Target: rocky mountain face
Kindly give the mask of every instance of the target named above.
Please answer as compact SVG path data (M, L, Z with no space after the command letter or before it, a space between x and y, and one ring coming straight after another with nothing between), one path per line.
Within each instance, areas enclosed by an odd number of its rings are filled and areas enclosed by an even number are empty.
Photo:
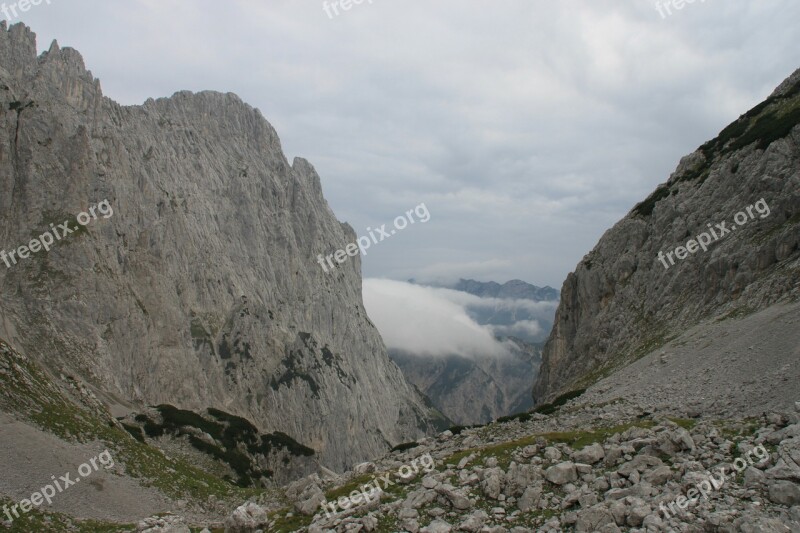
M13 251L68 221L67 228L78 228L45 251L16 254L16 263L0 264L0 337L53 374L72 376L121 416L144 405L166 404L203 413L209 407L248 419L263 434L281 433L316 452L321 464L339 470L430 431L429 409L388 357L382 339L366 315L361 298L360 260L357 256L327 273L317 263L317 254L327 254L355 240L353 229L337 221L322 195L319 176L305 159L285 160L277 134L262 115L232 94L181 92L136 106L121 106L102 95L99 81L86 69L78 52L54 44L37 58L34 33L20 23L8 29L2 21L0 35L0 250ZM103 216L80 228L75 217L106 200L113 215Z
M800 296L800 127L800 69L779 86L769 98L739 118L713 139L682 160L670 178L604 235L596 246L565 280L553 330L544 349L542 367L534 386L534 397L539 403L571 389L579 389L641 357L705 318L746 314Z
M490 356L482 357L454 354L447 356L429 356L409 353L401 350L389 349L390 357L398 366L408 380L427 396L435 407L456 424L465 425L483 424L504 416L524 411L533 406L529 391L531 379L535 376L541 362L541 345L535 345L516 338L508 338L506 344L509 352L508 356Z

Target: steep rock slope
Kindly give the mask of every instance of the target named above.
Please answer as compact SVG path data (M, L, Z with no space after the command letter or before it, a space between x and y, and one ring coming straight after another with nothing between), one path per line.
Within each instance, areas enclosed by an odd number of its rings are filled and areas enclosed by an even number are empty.
M432 404L447 417L457 424L468 425L490 422L500 417L524 411L533 406L529 392L530 382L535 376L541 361L541 344L532 344L516 338L506 338L506 344L509 354L502 356L467 356L456 354L445 356L420 355L390 348L390 357L402 371L407 379L429 398Z
M534 398L539 402L550 400L560 392L582 387L640 357L702 319L728 313L745 314L800 295L800 127L800 69L778 87L769 98L724 129L719 136L683 159L669 180L605 234L564 283L554 328L544 349L543 363L534 387ZM705 251L697 249L684 260L658 257L713 229L717 236ZM725 222L725 230L716 226Z
M54 44L37 58L34 33L20 23L7 29L3 21L0 30L0 249L13 250L60 223L107 199L114 216L101 217L60 241L48 252L41 251L8 267L0 262L0 337L52 370L87 381L105 396L149 405L170 404L198 411L212 406L248 418L263 432L279 431L316 450L323 464L338 469L376 455L391 445L417 437L429 429L428 409L389 358L381 338L366 315L361 298L360 260L356 257L326 274L315 257L343 247L356 236L349 226L339 223L323 198L318 174L306 160L286 161L276 133L260 113L232 94L182 92L138 106L121 106L103 96L99 85L76 51Z

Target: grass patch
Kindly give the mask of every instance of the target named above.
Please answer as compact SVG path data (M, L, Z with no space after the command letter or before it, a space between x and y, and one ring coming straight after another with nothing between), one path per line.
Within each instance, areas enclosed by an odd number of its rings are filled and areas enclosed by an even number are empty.
M696 420L690 419L674 418L668 417L668 419L677 425L682 428L690 431L692 429L696 426L697 422Z
M646 428L654 427L655 423L651 420L639 420L610 427L600 427L589 430L579 430L563 432L538 433L512 441L500 444L460 451L454 454L444 461L444 465L455 465L464 458L472 454L476 454L476 462L493 457L497 459L500 466L507 468L510 464L515 450L534 444L538 439L543 438L549 443L553 444L560 443L566 444L576 450L580 450L589 445L606 440L616 434L622 433L633 427Z
M90 412L70 401L36 364L26 358L0 356L8 361L10 365L6 377L0 378L0 408L8 412L12 412L68 442L86 442L101 441L106 445L116 462L124 465L127 474L161 490L164 494L175 499L193 498L204 502L210 496L225 500L243 500L260 492L240 489L179 459L169 459L159 450L136 439L126 430L119 427L111 416Z
M375 479L376 479L381 475L378 473L374 473L370 474L364 474L359 476L342 486L326 492L326 499L329 501L337 500L342 497L347 496L353 491L359 489L363 485L369 484Z
M93 520L79 520L60 513L43 511L34 507L29 513L20 513L19 519L15 517L9 528L3 528L2 531L12 533L61 533L68 531L79 533L117 533L130 532L136 526L124 524L118 524ZM0 498L0 507L5 506L11 507L17 503L5 498ZM1 520L7 520L4 511Z
M268 529L268 531L278 533L293 533L302 528L308 527L311 523L313 517L306 516L286 508L269 515L271 519L275 520L274 525ZM292 516L287 516L287 514L292 514Z

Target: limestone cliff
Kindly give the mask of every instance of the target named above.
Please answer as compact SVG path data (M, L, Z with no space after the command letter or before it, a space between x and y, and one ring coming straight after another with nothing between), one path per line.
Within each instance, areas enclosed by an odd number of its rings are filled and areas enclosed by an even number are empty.
M669 180L607 232L564 282L554 328L544 349L543 363L534 387L534 397L539 403L551 399L558 393L582 387L638 358L702 319L721 315L746 314L783 300L797 299L800 294L800 93L800 69L777 88L770 97L725 128L719 136L683 159ZM716 235L705 251L688 242L711 230ZM680 251L681 260L675 251L678 246L694 248L694 252Z
M349 226L338 222L323 197L318 174L305 159L286 160L276 132L258 111L231 94L181 92L137 106L121 106L102 95L100 84L85 68L80 53L54 44L37 58L34 34L21 23L8 28L2 21L0 35L0 249L12 250L107 198L114 212L67 236L48 252L40 251L10 267L0 263L0 337L55 372L74 375L97 388L105 398L148 405L169 404L195 411L213 407L248 418L263 432L281 432L317 451L323 464L338 469L377 455L392 445L419 437L430 428L428 408L388 357L381 337L366 315L361 298L360 260L356 257L327 274L318 266L315 256L342 248L356 236Z

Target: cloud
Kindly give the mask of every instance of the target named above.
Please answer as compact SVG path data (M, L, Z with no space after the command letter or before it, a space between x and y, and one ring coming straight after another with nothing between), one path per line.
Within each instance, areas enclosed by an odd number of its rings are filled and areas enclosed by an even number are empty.
M462 299L448 294L456 291L418 286L408 283L382 279L365 279L363 286L364 303L370 317L381 333L388 347L422 355L442 356L458 354L470 357L488 356L501 357L509 354L506 344L495 338L492 328L479 325L467 313L463 304L453 301Z
M80 51L108 96L129 105L184 89L232 91L260 110L278 132L289 157L300 154L319 170L325 195L337 216L361 233L424 201L434 217L421 231L406 232L370 251L363 263L366 275L406 279L427 273L456 278L521 279L557 287L606 230L670 176L678 161L765 97L797 67L796 22L800 17L800 3L795 0L719 0L689 4L662 20L653 1L577 0L570 2L515 0L493 3L480 0L377 0L359 5L330 20L319 2L236 0L128 0L124 2L73 0L44 4L23 14L46 49L53 38Z
M444 288L433 288L404 282L382 279L365 279L363 286L363 297L368 314L380 331L388 347L416 354L440 356L459 354L469 357L490 356L500 357L509 354L507 341L499 341L497 337L515 336L526 337L536 337L545 333L538 319L549 324L552 320L558 302L536 302L529 300L514 300L480 297L467 293ZM493 315L501 315L517 321L502 325L481 325L473 317L483 311L488 311ZM518 315L526 318L517 320L513 318Z
M515 323L509 326L492 326L494 333L498 335L513 336L537 336L543 334L543 329L537 321L533 320L524 320Z

